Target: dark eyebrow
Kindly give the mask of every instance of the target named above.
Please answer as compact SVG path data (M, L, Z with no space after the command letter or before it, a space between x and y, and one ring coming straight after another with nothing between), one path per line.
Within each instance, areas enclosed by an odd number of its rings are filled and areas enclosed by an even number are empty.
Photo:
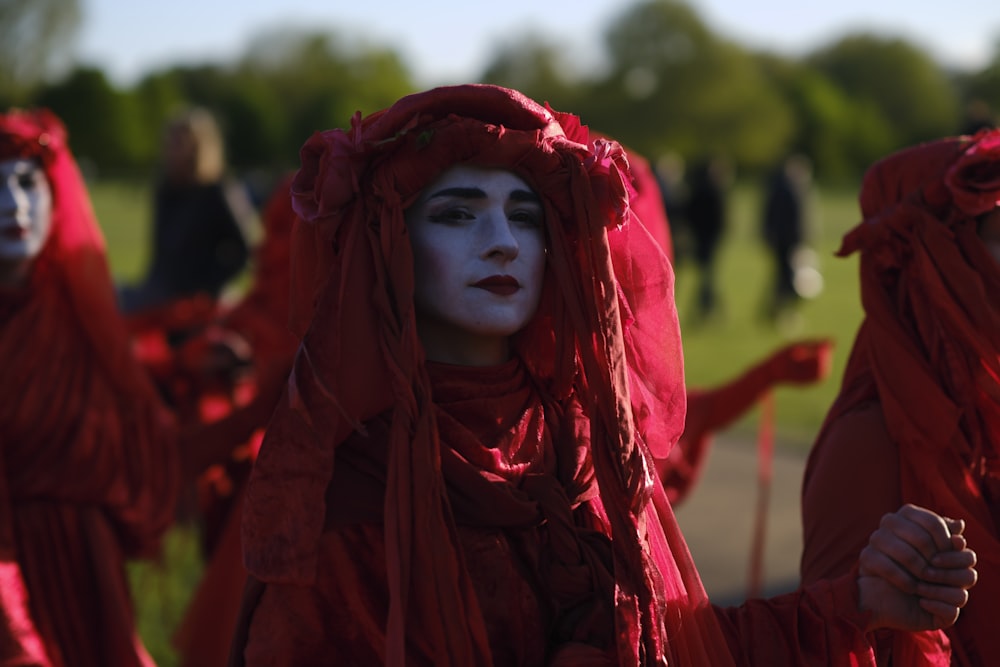
M535 193L528 190L515 190L510 193L510 199L515 201L532 203L541 204L541 198Z
M484 199L487 195L482 189L474 187L453 187L443 189L436 192L427 197L427 200L442 197L455 197L465 199ZM508 197L512 200L520 202L541 203L540 199L534 192L527 190L513 190Z
M486 194L482 189L473 187L454 187L442 189L436 192L427 197L428 200L441 197L456 197L466 199L479 199L486 198Z

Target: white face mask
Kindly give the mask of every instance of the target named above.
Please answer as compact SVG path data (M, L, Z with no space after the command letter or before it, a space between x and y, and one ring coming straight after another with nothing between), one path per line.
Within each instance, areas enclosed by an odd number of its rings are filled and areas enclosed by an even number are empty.
M541 201L519 177L508 171L457 166L443 173L407 212L407 224L413 251L418 332L429 360L470 365L487 365L504 362L509 338L531 320L539 304L546 263L543 207Z
M33 160L16 158L0 161L0 263L18 265L28 263L37 257L48 238L52 219L52 196L48 180L41 166Z

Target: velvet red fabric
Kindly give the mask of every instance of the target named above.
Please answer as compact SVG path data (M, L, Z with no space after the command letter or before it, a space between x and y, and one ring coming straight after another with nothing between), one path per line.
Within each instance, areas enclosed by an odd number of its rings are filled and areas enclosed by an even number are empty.
M841 255L860 252L861 295L865 316L855 341L839 393L808 460L803 493L805 549L802 562L803 579L809 581L841 572L883 514L908 501L966 521L966 538L979 557L979 581L957 624L948 631L954 651L953 665L987 665L1000 655L1000 636L994 629L1000 613L1000 482L997 445L1000 440L1000 300L1000 270L977 233L978 217L1000 205L1000 131L992 130L970 137L950 138L906 149L875 164L865 176L860 198L864 221L845 237ZM948 664L945 639L932 633L899 634L891 639L894 664Z
M245 562L251 574L230 663L247 665L320 663L472 665L512 664L744 664L750 645L773 640L724 631L708 600L661 487L652 474L651 455L665 456L683 429L683 368L670 265L631 207L628 162L617 143L591 139L577 118L540 106L516 92L491 86L471 85L436 89L402 99L390 109L353 120L350 129L318 133L306 143L292 193L300 222L293 243L292 324L302 339L286 392L272 418L246 495L243 531ZM444 168L461 163L510 169L540 194L545 212L548 261L542 304L534 320L513 339L514 359L502 369L441 371L425 361L415 330L412 259L402 213ZM841 586L846 634L831 645L831 660L867 659L852 579ZM794 665L799 648L775 648ZM791 604L782 618L793 623L801 607ZM466 372L489 373L489 378L464 379ZM493 392L484 397L473 392L477 385ZM520 620L526 634L511 637ZM828 599L816 607L835 613Z
M102 238L82 179L69 150L61 122L47 111L14 111L0 117L0 159L23 157L39 159L53 192L52 230L25 283L0 292L0 354L6 375L0 403L2 450L0 465L0 665L71 666L152 665L136 634L125 567L126 558L156 555L160 538L172 521L178 479L173 424L142 369L132 357L128 334L117 307Z

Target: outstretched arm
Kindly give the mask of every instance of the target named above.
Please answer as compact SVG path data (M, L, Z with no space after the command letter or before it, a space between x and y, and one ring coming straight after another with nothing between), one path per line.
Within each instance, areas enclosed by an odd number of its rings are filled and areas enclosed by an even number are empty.
M829 339L799 341L781 348L725 385L705 390L695 389L688 391L685 430L667 458L656 460L657 472L672 504L676 505L682 502L694 487L702 472L713 433L729 425L754 405L767 390L780 383L809 384L821 380L829 374L832 343Z
M954 623L976 580L975 554L965 546L962 522L945 519L928 510L908 504L896 512L885 516L852 571L835 579L819 580L792 593L766 599L750 599L737 607L715 608L717 618L731 650L746 665L843 665L851 658L856 664L874 664L873 629L894 628L910 631L942 629ZM939 641L928 641L926 657L948 661Z
M799 341L782 347L735 379L721 386L704 390L696 389L689 392L687 424L682 438L694 440L707 433L724 428L738 418L757 402L764 393L776 385L786 383L804 385L820 381L829 375L833 343L827 339Z

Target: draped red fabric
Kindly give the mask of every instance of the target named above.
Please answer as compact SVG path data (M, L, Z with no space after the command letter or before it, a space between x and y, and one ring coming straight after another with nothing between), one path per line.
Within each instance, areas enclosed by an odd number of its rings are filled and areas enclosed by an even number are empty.
M953 665L989 665L1000 652L1000 637L994 630L1000 610L1000 472L997 447L1000 430L1000 301L1000 270L977 233L978 217L1000 205L1000 131L992 130L969 137L950 138L906 149L875 164L866 174L860 198L864 221L846 236L840 255L861 252L861 294L865 317L855 340L842 385L808 461L803 492L805 543L802 568L806 582L841 572L883 514L907 501L966 521L965 537L979 556L979 582L957 624L948 631L954 651ZM935 633L899 634L891 639L894 664L948 664L946 641ZM855 491L842 493L846 483Z
M300 221L293 240L292 324L302 340L284 396L271 420L246 495L243 525L244 559L252 578L245 595L230 664L361 663L459 665L522 664L721 665L740 663L745 648L762 639L722 631L652 467L651 455L666 456L684 426L683 366L670 266L663 252L630 209L629 165L620 146L608 140L592 140L577 118L540 106L516 92L483 84L441 88L403 98L388 110L353 119L350 129L317 133L306 143L292 192ZM403 212L442 171L456 163L507 169L521 177L543 199L549 261L541 306L534 320L514 338L515 359L500 369L440 369L425 363L415 328L412 261ZM863 645L856 604L838 609Z
M292 174L280 180L263 210L264 237L255 250L253 281L246 295L228 311L221 313L212 328L239 334L252 349L251 367L247 372L254 396L218 420L191 424L181 432L183 446L197 453L191 457L199 467L211 463L200 476L200 512L207 559L206 568L173 639L183 667L217 667L226 663L247 571L241 562L240 523L245 487L265 426L283 390L298 342L288 328L290 281L290 243L295 220L290 191Z
M52 189L52 230L24 285L0 291L0 355L6 372L0 414L3 452L0 461L0 616L0 664L68 666L145 665L152 664L136 635L125 569L126 558L156 555L160 538L172 520L178 478L173 425L145 374L132 357L128 334L117 309L102 238L82 179L69 150L63 125L48 111L14 111L0 117L0 160L21 157L39 159Z

